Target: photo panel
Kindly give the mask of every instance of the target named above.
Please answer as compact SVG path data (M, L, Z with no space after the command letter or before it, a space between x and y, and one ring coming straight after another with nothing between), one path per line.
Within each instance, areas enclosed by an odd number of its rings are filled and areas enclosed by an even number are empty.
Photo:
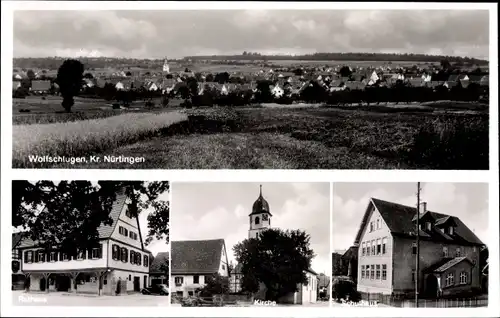
M170 305L169 270L170 263L169 252L170 183L166 181L145 182L139 181L87 181L13 180L12 185L12 301L14 306L124 306L141 307Z
M489 170L489 10L374 10L332 9L258 10L254 8L225 10L157 10L26 10L14 12L12 136L12 168L163 169L400 169Z
M207 182L199 183L173 182L172 187L171 284L172 306L182 307L203 306L217 307L222 306L250 307L273 306L296 306L329 307L330 261L328 256L330 251L330 183L283 183Z
M442 183L426 182L388 183L333 183L332 238L332 306L337 307L346 305L406 308L434 308L488 307L489 247L493 249L489 227L488 183Z

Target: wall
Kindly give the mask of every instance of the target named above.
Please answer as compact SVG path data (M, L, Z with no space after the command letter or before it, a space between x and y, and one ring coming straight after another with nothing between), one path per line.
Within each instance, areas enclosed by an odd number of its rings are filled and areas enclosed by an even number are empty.
M442 293L444 297L445 296L451 295L464 292L468 292L481 287L480 284L479 277L473 274L475 269L479 266L473 266L469 263L465 261L460 263L449 269L445 272L441 274ZM446 276L450 273L454 273L454 284L451 286L446 286ZM467 284L460 284L460 273L464 271L468 274Z
M194 276L196 275L171 275L171 279L170 284L171 292L174 294L178 292L183 292L183 297L187 297L188 293L188 291L194 291L197 287L202 288L205 283L205 275L198 275L199 277L199 283L195 285L194 282ZM183 282L181 286L176 286L175 281L176 276L177 277L181 277L183 278Z
M139 249L142 247L141 242L141 238L139 234L139 231L137 227L138 221L134 218L130 218L126 216L126 212L129 207L125 204L118 219L118 221L111 236L112 239L118 240L133 246ZM126 228L129 232L132 231L136 233L138 237L138 240L133 240L129 235L125 236L119 233L120 226Z
M109 256L108 267L114 268L122 270L126 270L148 274L149 274L149 265L144 267L144 255L149 255L141 251L140 248L135 249L125 244L113 241L109 241L108 247L107 248L107 252ZM117 244L120 248L125 247L128 251L128 262L123 262L120 260L112 260L112 245ZM130 263L130 250L134 250L136 252L141 254L141 265L134 264Z
M472 273L474 284L479 284L480 275L479 266L479 247L474 248L471 246L461 246L454 244L447 244L422 240L420 242L419 282L419 290L423 290L423 271L428 267L443 259L443 247L447 245L450 258L455 257L455 252L457 247L461 247L462 251L461 255L468 257L471 261L475 260L477 265L473 267ZM394 293L413 293L415 289L411 274L412 270L416 268L416 256L412 251L412 246L414 239L395 237L394 242Z
M46 261L42 263L25 263L24 256L25 251L30 251L42 250L40 249L25 249L21 250L23 257L21 264L22 271L39 270L70 270L79 269L98 268L102 268L106 267L106 261L107 253L108 249L106 248L107 242L105 241L100 241L103 245L102 250L102 258L89 260L90 259L79 260L75 260L63 261L59 260L56 262L48 262ZM46 258L47 261L47 255Z
M249 238L256 238L257 233L265 229L270 228L271 224L271 217L268 213L268 220L263 222L262 217L264 213L259 214L251 215L250 216L250 221ZM255 221L257 217L258 217L260 221L259 224L255 224Z
M363 229L358 250L357 279L357 287L358 291L368 293L378 293L391 294L392 290L392 262L393 240L389 229L377 209L373 207L368 219L367 226ZM387 238L386 249L386 254L362 256L362 242L366 242L374 240L380 239L382 244L382 238ZM381 265L381 270L380 279L369 279L360 277L362 275L361 266L369 265L370 267L377 264ZM387 264L387 279L382 281L382 265ZM370 222L374 222L374 231L370 233ZM376 229L377 220L379 220L380 228Z
M221 276L226 277L230 276L229 275L228 261L227 254L225 249L225 245L224 244L221 253L221 265L220 263L218 272Z

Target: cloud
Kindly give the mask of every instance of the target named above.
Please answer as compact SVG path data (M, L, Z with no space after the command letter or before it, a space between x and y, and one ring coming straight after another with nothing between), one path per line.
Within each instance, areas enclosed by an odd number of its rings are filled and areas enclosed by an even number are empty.
M184 10L138 11L17 11L14 15L14 57L53 56L58 54L80 52L96 52L102 55L147 58L160 58L166 56L173 58L189 55L212 54L232 54L247 51L275 53L352 52L440 53L450 55L464 55L487 58L489 50L489 12L484 10L320 10Z
M332 227L332 239L333 249L348 249L353 243L370 198L376 198L415 207L417 200L416 196L417 188L416 183L338 183L334 185ZM487 184L477 183L422 183L421 200L427 202L427 209L436 212L458 216L486 245L489 241L488 224L488 189Z
M172 204L171 240L213 239L221 238L225 240L230 260L235 261L232 247L248 237L249 223L248 216L251 212L252 205L259 195L259 184L249 183L174 183L172 189ZM271 226L283 229L302 229L311 236L311 247L316 254L312 266L315 271L322 272L330 272L330 206L329 183L263 183L263 195L268 202L273 216Z

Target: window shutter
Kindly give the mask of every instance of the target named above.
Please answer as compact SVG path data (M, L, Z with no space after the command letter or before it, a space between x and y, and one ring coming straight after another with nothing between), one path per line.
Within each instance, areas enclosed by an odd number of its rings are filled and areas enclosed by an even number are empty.
M117 259L117 253L116 246L114 243L112 246L112 259L115 260Z
M101 244L99 244L99 248L98 257L100 260L102 257L102 253L103 245Z
M38 263L38 250L36 250L34 254L34 262Z
M125 247L125 262L128 262L128 251Z
M138 265L142 265L142 254L138 253L137 257L138 263Z

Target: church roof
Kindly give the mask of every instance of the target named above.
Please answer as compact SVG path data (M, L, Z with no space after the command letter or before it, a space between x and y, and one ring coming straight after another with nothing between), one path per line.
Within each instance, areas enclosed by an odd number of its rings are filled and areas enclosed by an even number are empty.
M249 215L259 214L265 212L269 213L272 217L272 215L270 212L269 204L268 203L264 198L262 195L262 186L260 186L260 194L256 201L254 203L252 207L252 213Z

